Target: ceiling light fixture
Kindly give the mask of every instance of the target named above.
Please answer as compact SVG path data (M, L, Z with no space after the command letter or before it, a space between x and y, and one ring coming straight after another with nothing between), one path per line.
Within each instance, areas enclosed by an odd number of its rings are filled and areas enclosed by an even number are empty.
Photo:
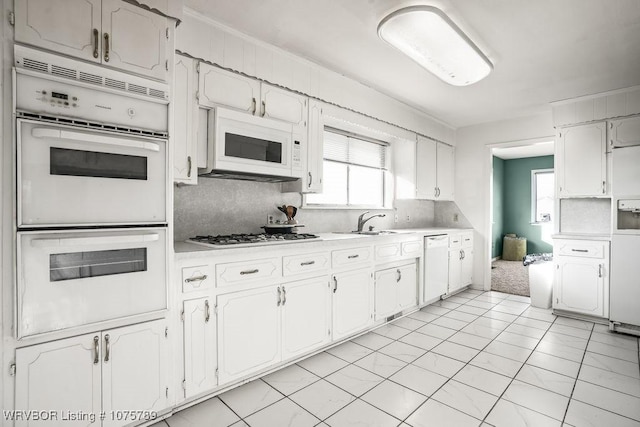
M385 41L399 50L445 82L457 86L464 86L472 84L486 77L493 68L493 64L455 23L441 10L432 6L421 5L403 8L395 11L386 16L380 23L378 27L378 35Z

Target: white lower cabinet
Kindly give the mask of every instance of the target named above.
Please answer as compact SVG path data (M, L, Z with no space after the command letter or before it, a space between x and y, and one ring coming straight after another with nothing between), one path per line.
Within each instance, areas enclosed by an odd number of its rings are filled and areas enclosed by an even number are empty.
M309 279L228 294L218 296L219 383L223 384L251 374L269 366L313 350L329 342L330 338L329 329L330 309L329 282L326 276Z
M449 272L448 276L449 280L447 293L451 294L459 290L468 285L472 284L473 264L473 236L472 232L465 232L467 233L453 234L449 236Z
M211 298L206 297L185 301L183 306L184 348L184 397L188 398L212 389L217 385L216 373L217 365L216 336L216 326L213 302Z
M15 409L24 411L33 410L56 411L58 421L70 426L100 425L105 426L121 426L132 423L131 414L136 411L160 411L168 406L168 379L166 323L160 320L80 336L22 348L16 349L16 378ZM71 416L70 412L99 415L101 411L105 413L104 421L97 417L96 424L87 419L71 420L62 418ZM53 425L51 420L41 421L16 421L15 426Z
M375 272L375 301L374 305L375 321L397 313L405 309L415 306L417 302L417 284L416 265L414 261L413 263L397 267L389 268Z
M372 274L369 268L361 269L334 274L332 277L332 292L333 296L332 307L332 334L333 340L337 340L362 330L372 324L373 318L372 313L373 309L372 286Z
M280 315L281 291L279 286L270 286L260 288L220 295L217 297L218 317L218 339L219 383L223 384L245 376L276 363L281 360L280 327Z
M329 289L329 280L327 276L287 283L282 286L283 299L281 319L282 323L282 359L286 360L320 347L329 342L331 337L330 332L331 300Z
M583 314L600 317L608 317L608 303L609 281L608 275L609 259L609 242L604 242L577 240L573 241L565 240L554 243L554 255L555 271L553 297L553 308Z

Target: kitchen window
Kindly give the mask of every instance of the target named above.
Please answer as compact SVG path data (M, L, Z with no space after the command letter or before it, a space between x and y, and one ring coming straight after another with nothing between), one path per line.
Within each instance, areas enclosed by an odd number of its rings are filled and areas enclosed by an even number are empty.
M388 174L388 147L386 143L345 134L333 130L324 132L323 159L323 192L316 194L306 194L305 199L305 204L310 207L329 206L333 207L384 208L389 206L387 185L390 181Z
M554 209L554 169L536 169L531 171L531 207L532 223L539 223L550 222L552 219L552 213Z

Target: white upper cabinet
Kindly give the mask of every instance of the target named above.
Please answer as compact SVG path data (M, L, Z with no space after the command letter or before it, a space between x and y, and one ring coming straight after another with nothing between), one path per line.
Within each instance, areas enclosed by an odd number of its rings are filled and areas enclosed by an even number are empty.
M395 181L395 195L396 199L416 199L416 141L412 140L398 140L393 142L392 146Z
M218 68L201 62L199 65L199 78L198 101L201 106L212 107L212 108L220 105L237 110L255 114L259 112L258 105L260 98L260 82L256 80L247 78L235 73Z
M454 200L454 147L419 136L418 135L416 150L416 193L418 199L441 200Z
M198 109L196 99L196 78L194 60L185 56L175 55L174 78L173 105L174 110L173 143L174 156L173 163L173 173L174 181L189 184L197 184L197 168L196 159L198 124Z
M18 42L37 46L64 54L99 63L101 59L101 0L15 0L15 40Z
M602 197L608 194L606 159L606 122L598 122L565 128L559 131L557 138L556 151L558 194L559 198L576 197Z
M261 116L283 121L305 127L307 123L307 97L299 95L289 91L265 84L262 84L261 91Z
M454 172L455 164L454 153L455 151L453 147L442 143L437 143L436 153L437 165L436 164L437 177L436 181L437 185L437 194L436 199L454 201Z
M323 108L321 103L311 99L309 102L308 138L307 145L308 149L307 154L307 174L302 180L303 185L302 192L317 193L322 192L323 184L323 150L324 146L323 142L324 134Z
M16 2L15 23L15 38L17 42L32 45L89 61L106 65L163 81L167 80L169 73L168 59L171 50L168 42L170 32L167 18L120 0L20 0Z
M629 146L640 145L640 116L633 117L617 120L613 120L609 122L609 136L610 148L619 147L625 147Z

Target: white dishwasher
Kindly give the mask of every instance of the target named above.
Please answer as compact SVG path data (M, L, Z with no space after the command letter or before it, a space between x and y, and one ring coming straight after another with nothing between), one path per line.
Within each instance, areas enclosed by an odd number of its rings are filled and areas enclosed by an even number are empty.
M424 298L424 302L429 302L447 293L448 287L448 235L444 235L426 236L424 246L425 250L424 275L424 288L423 292Z

